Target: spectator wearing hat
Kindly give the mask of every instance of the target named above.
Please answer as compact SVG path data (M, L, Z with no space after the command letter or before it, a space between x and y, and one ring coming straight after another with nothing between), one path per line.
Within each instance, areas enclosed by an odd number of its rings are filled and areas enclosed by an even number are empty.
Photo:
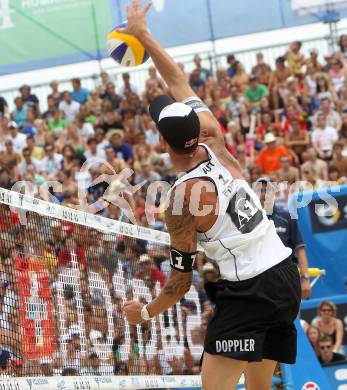
M255 108L258 107L260 102L262 98L268 96L269 92L267 88L264 84L260 84L258 80L257 76L253 75L250 78L250 87L246 89L245 94L245 98L247 103L251 108Z
M326 117L323 113L320 113L317 118L317 125L313 131L311 136L313 145L316 150L319 157L323 160L328 161L332 159L332 151L334 143L338 140L338 134L335 128L328 125Z
M141 279L142 280L146 280L146 279L153 283L159 282L161 287L163 287L165 282L165 278L162 272L154 266L151 257L147 254L142 254L139 259L138 262L140 268L139 272L135 274L135 278Z
M261 203L267 214L269 219L273 221L275 225L277 233L285 246L290 248L293 250L291 257L298 265L301 271L301 275L302 299L308 299L311 293L311 289L308 272L308 262L305 247L299 228L298 224L296 219L293 219L288 211L280 207L275 203L276 199L276 188L269 177L261 177L255 184L255 190L258 194Z
M118 158L121 158L129 164L133 162L133 151L131 145L128 144L124 142L124 131L120 129L112 129L107 133L107 137L109 141L110 145L114 150L115 153Z
M264 138L265 147L260 152L257 159L256 164L262 169L263 173L268 174L279 170L281 166L280 164L280 160L282 156L288 157L291 161L291 157L287 149L283 146L277 146L277 140L273 133L267 133Z

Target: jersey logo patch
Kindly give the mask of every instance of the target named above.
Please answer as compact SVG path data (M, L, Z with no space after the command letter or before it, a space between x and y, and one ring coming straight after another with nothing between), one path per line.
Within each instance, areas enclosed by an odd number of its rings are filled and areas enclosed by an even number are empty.
M263 213L256 205L249 193L247 193L245 189L241 189L237 191L231 199L227 211L231 217L232 221L239 231L244 234L252 232L258 225L263 219Z

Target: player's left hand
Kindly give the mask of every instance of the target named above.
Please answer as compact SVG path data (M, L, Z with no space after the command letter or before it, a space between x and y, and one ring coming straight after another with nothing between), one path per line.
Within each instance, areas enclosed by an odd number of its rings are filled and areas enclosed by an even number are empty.
M301 279L301 285L302 295L302 299L308 299L310 297L311 293L311 288L310 281L306 279Z
M123 311L126 318L131 325L136 325L145 322L142 318L141 315L141 311L144 305L144 304L140 302L137 300L131 300L133 301L126 302L123 307Z

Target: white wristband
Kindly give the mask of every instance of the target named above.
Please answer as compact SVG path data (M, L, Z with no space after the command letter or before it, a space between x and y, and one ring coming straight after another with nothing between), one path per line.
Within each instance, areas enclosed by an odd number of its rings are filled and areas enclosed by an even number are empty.
M149 321L153 319L153 317L150 317L147 307L147 305L146 305L142 308L141 313L141 318L145 321Z

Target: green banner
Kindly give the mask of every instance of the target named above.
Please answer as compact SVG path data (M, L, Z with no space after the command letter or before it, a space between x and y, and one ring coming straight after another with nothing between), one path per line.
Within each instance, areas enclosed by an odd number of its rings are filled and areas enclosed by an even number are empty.
M11 73L36 68L41 68L73 62L97 59L105 55L105 37L113 26L110 0L0 0L0 74Z

